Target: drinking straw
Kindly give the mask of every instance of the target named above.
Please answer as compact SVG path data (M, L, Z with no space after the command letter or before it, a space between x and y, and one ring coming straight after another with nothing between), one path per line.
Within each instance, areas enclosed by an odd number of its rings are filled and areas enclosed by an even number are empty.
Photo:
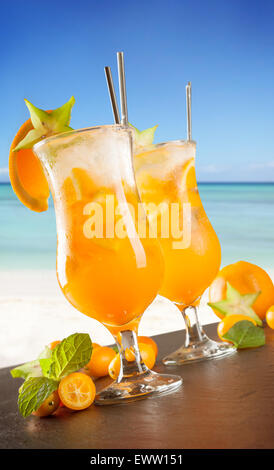
M120 124L120 116L116 96L112 77L111 68L107 66L104 69L109 93L114 119L115 124Z
M117 62L118 66L119 82L120 99L121 115L121 124L125 126L128 126L128 120L127 101L126 90L125 73L124 60L124 56L123 52L117 52Z
M188 83L186 86L186 101L187 119L187 140L190 141L192 140L192 128L191 109L191 101L192 95L191 90L192 92L191 83L192 82L188 82Z

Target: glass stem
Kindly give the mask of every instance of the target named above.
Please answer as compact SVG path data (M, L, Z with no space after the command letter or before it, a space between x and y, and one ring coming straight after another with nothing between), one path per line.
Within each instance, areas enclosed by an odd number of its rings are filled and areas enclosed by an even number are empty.
M201 342L207 339L207 337L203 329L198 317L197 311L197 307L191 306L186 307L182 308L181 306L177 305L181 312L185 322L186 328L186 332L185 347L188 347L198 342Z
M116 382L120 383L124 378L130 377L141 374L147 371L148 369L144 363L141 358L137 339L137 335L135 331L129 330L125 330L120 332L120 340L119 342L116 335L115 337L117 346L119 350L121 363L120 372ZM134 352L135 358L133 361L127 361L125 354L126 349L130 349Z

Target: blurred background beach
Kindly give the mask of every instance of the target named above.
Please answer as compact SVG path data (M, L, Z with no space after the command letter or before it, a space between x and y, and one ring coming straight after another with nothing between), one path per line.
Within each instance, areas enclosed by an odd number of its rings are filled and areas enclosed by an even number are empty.
M200 193L207 213L220 239L222 247L222 266L243 259L260 265L274 278L274 114L273 58L274 36L274 3L270 0L168 0L141 0L137 3L132 1L48 0L45 7L34 0L1 2L1 43L6 46L2 50L0 140L0 368L35 358L45 344L77 331L89 332L94 341L104 344L111 343L112 337L102 325L76 311L64 298L58 286L55 271L56 232L52 200L48 212L40 214L32 213L18 201L9 183L8 170L9 147L19 127L29 117L23 99L27 98L42 109L53 109L63 104L73 94L76 100L71 123L73 128L112 123L112 116L103 72L104 65L111 65L117 90L116 51L123 50L125 54L129 112L130 121L141 130L159 123L156 135L156 142L185 138L185 83L191 79L193 88L193 138L199 143L196 164ZM184 328L180 312L168 301L159 296L149 308L141 320L140 333L150 335ZM206 294L200 311L203 324L217 320L206 302Z

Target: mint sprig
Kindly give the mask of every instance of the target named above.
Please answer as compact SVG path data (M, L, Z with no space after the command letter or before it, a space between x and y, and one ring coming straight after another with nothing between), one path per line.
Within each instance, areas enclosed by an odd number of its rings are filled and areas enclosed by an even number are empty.
M22 416L25 417L29 416L32 412L37 410L48 397L58 388L59 382L49 379L45 377L32 377L25 381L23 385L20 389L20 392L18 398L18 404L19 410Z
M46 347L36 360L26 363L11 370L11 374L14 378L19 377L25 379L24 384L20 387L18 401L19 410L23 417L29 416L32 412L37 410L50 394L57 389L61 379L69 374L79 370L89 362L92 352L92 343L89 335L84 333L75 333L66 338L52 350Z
M239 349L251 348L256 347L263 346L265 343L265 334L262 328L256 326L251 322L247 320L243 320L234 324L226 333L223 337L225 339L232 342Z
M52 352L49 347L46 346L39 356L38 359L28 362L13 369L10 372L13 378L18 378L18 377L22 378L26 380L31 377L39 377L43 376L43 372L41 368L40 361L41 359L45 359L50 357L52 353Z
M17 367L11 370L10 372L13 378L22 378L26 380L31 377L39 377L43 375L41 369L39 360L34 360Z

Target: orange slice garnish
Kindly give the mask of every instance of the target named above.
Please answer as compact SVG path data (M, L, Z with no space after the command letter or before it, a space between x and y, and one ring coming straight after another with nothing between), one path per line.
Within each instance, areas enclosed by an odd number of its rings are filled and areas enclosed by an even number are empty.
M68 408L75 410L82 410L89 407L93 402L95 397L96 391L95 385L92 379L87 375L80 372L69 374L69 375L62 379L59 385L58 392L61 400L64 405Z
M185 165L183 168L183 171L181 179L181 185L179 182L179 185L182 195L183 200L186 196L186 202L190 202L193 207L195 206L198 207L202 205L198 190L196 177L195 166L195 159L191 158Z
M31 149L23 149L13 152L13 150L18 144L27 134L33 127L31 120L29 119L21 126L12 143L9 156L9 172L12 188L19 199L25 206L34 211L39 212L47 210L48 206L48 200L50 193L48 183L41 164L39 160Z

